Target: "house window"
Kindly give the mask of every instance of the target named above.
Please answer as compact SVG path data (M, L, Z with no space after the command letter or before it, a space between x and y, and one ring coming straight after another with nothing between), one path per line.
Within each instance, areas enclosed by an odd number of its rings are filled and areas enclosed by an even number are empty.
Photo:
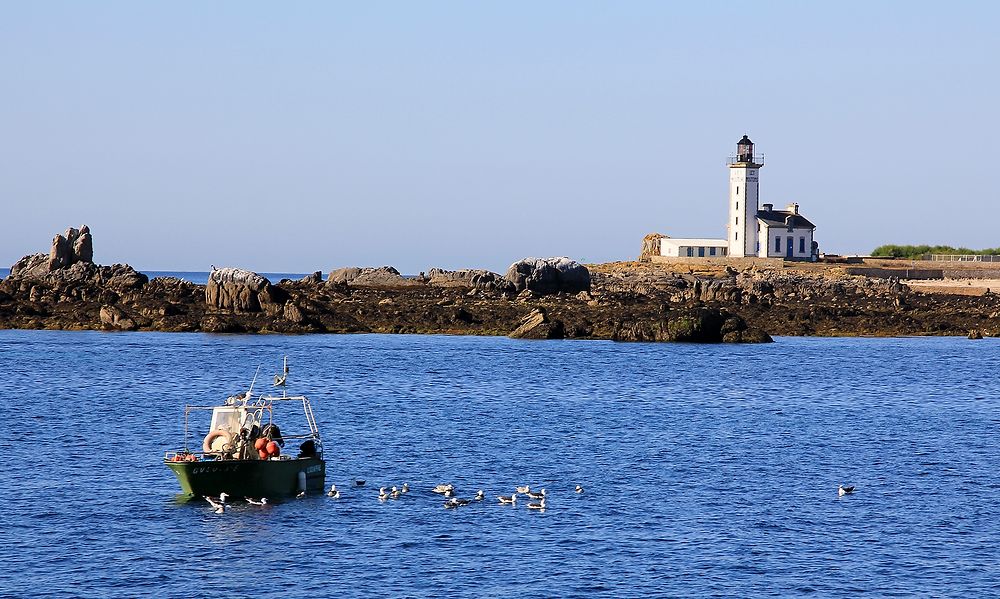
M759 253L760 249L760 242L758 241L756 245L756 252Z
M711 247L710 249L709 247L709 255L711 256L715 256L716 254L716 249L715 247Z
M688 247L686 251L687 258L688 257L692 257L693 255L693 249L690 247Z
M737 200L735 207L736 210L739 210L739 203Z
M737 240L738 240L738 233L737 231L734 235L734 239Z
M781 237L776 235L775 240L775 252L781 253Z
M735 220L735 224L738 225L739 223L739 217L737 216Z
M703 247L699 247L698 250L698 256L701 257L705 257L705 248Z
M736 195L739 195L739 186L737 186L736 189Z
M804 236L799 238L799 252L801 253L805 253L805 238Z

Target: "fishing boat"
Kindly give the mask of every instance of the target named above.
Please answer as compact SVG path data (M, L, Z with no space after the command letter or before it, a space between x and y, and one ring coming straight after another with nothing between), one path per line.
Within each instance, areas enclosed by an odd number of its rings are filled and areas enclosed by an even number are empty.
M228 397L221 405L201 406L186 405L184 412L184 449L165 452L164 462L176 476L184 494L190 497L215 496L225 493L232 497L277 498L323 491L325 483L325 462L322 456L322 443L310 402L305 396L289 396L285 391L288 374L287 357L282 373L274 376L274 386L282 389L280 396L272 394L254 394L255 375L248 391L244 394ZM211 412L209 427L191 436L191 416ZM304 426L290 434L291 417L300 410L298 417L304 421ZM297 444L297 453L294 457L285 453L285 446ZM191 448L191 442L199 439L200 447ZM276 423L280 417L284 431Z

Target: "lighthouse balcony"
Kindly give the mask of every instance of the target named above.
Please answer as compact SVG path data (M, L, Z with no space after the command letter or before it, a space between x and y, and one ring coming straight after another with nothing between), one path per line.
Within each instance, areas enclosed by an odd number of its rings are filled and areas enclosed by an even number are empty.
M748 164L755 164L760 166L764 164L764 154L742 154L728 157L727 161L727 165Z

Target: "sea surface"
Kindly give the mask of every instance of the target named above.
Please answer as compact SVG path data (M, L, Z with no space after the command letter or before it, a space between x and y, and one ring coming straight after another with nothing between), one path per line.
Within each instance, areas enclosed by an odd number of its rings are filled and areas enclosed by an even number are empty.
M4 567L0 569L0 595L15 597L519 597L1000 596L1000 341L947 338L863 339L781 338L769 345L630 344L598 341L522 341L503 338L369 335L260 336L0 330L0 384L8 396L2 443ZM259 365L258 389L268 384L285 354L290 358L289 391L310 396L326 446L328 478L343 489L340 501L314 495L261 507L241 504L218 516L202 500L184 501L162 454L184 446L183 406L209 404L246 389ZM494 496L524 484L547 489L545 513L498 504ZM464 498L485 489L489 500L451 511L429 488L452 481ZM413 490L399 501L378 502L378 487L407 483ZM838 498L837 484L857 485L856 494Z

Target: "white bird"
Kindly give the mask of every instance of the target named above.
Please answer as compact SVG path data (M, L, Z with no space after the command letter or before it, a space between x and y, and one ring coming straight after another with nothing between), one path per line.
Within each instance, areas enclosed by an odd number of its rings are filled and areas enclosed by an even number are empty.
M300 491L296 496L297 500L298 499L306 497L306 492L304 491Z
M528 494L530 491L530 485L526 485L524 486L516 487L515 491L518 493L523 494Z
M515 493L509 496L496 496L500 503L505 504L516 504L517 494Z
M543 487L538 493L530 492L525 493L529 498L534 499L544 499L546 493Z
M578 493L582 493L584 492L584 488L581 485L577 484L575 488L575 492Z
M380 487L378 499L381 501L385 501L389 496L387 492L385 487Z
M408 483L403 483L401 490L401 493L408 493L409 491L409 487Z
M481 501L485 499L485 494L483 490L479 490L476 495L474 499L476 501Z
M851 486L845 487L842 485L838 485L838 496L843 496L848 494L852 494L855 490L855 486Z
M260 501L255 501L254 499L250 498L246 498L247 503L254 505L262 506L267 504L267 501L266 497L262 497Z
M227 505L223 502L221 503L208 496L204 496L204 499L206 499L214 510L214 513L219 514L223 514Z
M451 484L439 484L432 489L432 493L443 494L449 491L453 491L455 487Z
M333 497L337 492L336 485L332 484L330 489L327 494L328 496Z
M397 489L396 485L391 488L391 492L390 495L392 499L399 499L401 492Z
M444 497L449 498L454 497L455 493L452 489L448 489L443 493Z
M544 510L546 506L544 497L539 503L530 503L527 505L528 509L539 510Z

